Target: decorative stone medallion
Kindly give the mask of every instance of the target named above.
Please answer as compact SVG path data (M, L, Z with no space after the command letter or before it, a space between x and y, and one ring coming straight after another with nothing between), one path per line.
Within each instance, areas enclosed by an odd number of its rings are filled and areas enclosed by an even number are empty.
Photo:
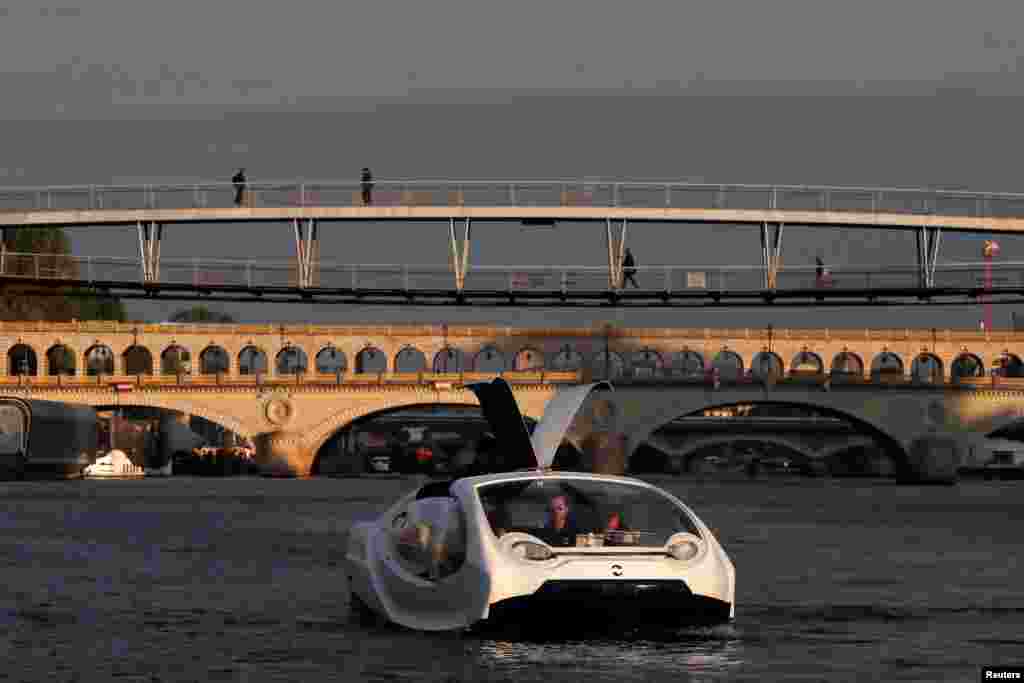
M264 413L267 420L274 425L281 426L288 422L291 418L294 412L293 406L287 399L279 398L272 398L265 403L264 408Z

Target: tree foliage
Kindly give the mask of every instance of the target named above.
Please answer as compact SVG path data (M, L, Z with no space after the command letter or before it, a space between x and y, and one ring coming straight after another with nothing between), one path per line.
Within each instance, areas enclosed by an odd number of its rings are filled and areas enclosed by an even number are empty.
M182 309L174 313L169 319L170 322L183 323L235 323L236 321L232 316L226 313L211 310L207 307L203 305L198 305L186 309Z
M126 317L124 306L120 299L85 288L62 288L59 295L40 296L34 286L12 283L0 286L0 320L43 320L59 322L74 320L105 320L124 321ZM79 275L76 262L70 256L70 242L63 229L54 227L8 229L4 231L3 242L5 252L4 274L25 275L45 274L50 276L77 279Z

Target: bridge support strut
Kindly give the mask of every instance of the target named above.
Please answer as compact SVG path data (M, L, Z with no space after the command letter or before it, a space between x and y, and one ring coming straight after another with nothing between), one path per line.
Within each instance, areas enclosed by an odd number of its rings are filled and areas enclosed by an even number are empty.
M784 225L780 223L774 226L774 234L770 235L769 224L766 222L761 225L761 254L763 278L763 288L771 290L777 287L777 275L779 266L781 262L781 250L783 229Z
M160 255L162 235L162 225L154 222L146 222L138 221L137 225L140 253L140 260L143 284L159 282Z
M316 275L316 266L319 254L318 231L318 226L315 219L293 219L293 225L295 237L298 272L298 287L305 288L314 286Z
M606 244L608 252L609 272L609 287L613 290L621 289L624 284L623 264L627 231L627 220L623 219L617 235L612 219L608 218L606 222Z
M941 228L920 227L917 231L917 261L919 273L919 287L924 288L930 288L934 286L934 273L938 258L941 235Z
M449 235L452 254L452 265L455 278L456 290L461 293L464 289L465 279L468 268L469 247L471 242L471 218L464 219L464 230L461 245L456 233L455 219L451 218L449 222Z

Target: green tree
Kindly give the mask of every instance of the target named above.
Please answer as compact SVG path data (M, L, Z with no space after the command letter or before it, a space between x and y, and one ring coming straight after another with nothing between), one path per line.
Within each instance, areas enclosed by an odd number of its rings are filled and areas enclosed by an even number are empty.
M58 322L74 320L107 320L124 321L126 316L123 304L119 299L85 288L60 288L52 295L40 296L35 287L14 282L0 287L0 320L45 320ZM4 275L32 275L39 273L58 278L79 279L77 264L70 256L70 242L63 229L54 227L5 229L3 234L4 262Z
M230 315L222 312L214 311L203 305L199 305L180 310L174 313L169 319L170 322L203 323L234 323L237 321Z

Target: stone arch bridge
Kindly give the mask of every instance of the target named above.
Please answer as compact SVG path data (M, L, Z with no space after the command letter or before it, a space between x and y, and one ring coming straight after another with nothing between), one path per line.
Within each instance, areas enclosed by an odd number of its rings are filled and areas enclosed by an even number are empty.
M558 329L434 326L320 326L0 322L0 392L75 403L155 406L202 416L242 435L257 438L261 461L269 471L307 473L317 450L333 433L363 416L404 406L435 403L476 404L475 397L462 385L503 374L511 384L524 414L538 419L556 387L610 374L616 388L613 399L630 450L650 438L651 432L675 418L718 406L773 402L821 408L847 418L905 453L935 435L953 436L966 454L974 440L1020 417L1024 396L1018 354L1024 345L1024 334L942 330L882 330L624 329L618 328ZM985 377L994 366L999 376Z

